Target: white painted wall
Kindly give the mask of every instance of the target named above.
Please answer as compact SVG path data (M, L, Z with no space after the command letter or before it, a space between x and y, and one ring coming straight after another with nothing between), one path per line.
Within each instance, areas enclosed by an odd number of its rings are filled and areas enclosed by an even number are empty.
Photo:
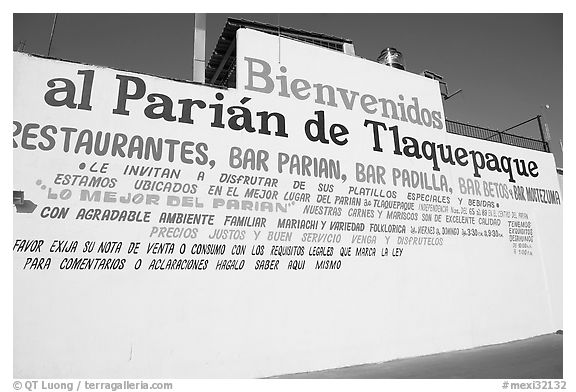
M60 254L51 254L55 261L49 271L22 270L28 253L14 253L14 376L17 378L252 378L366 363L486 345L548 333L562 328L562 206L498 199L502 209L527 213L536 228L533 256L515 256L507 238L447 238L441 247L405 247L402 258L342 258L342 269L333 271L313 270L313 258L307 259L306 271L290 271L285 268L289 258L281 258L280 271L253 271L254 258L247 257L247 267L242 271L215 271L213 257L206 271L139 271L133 270L136 257L127 255L127 267L121 271L77 271L58 270ZM221 172L241 174L242 170L227 166L230 146L265 149L273 156L280 151L340 160L348 181L323 180L277 172L272 164L268 172L249 173L278 178L282 193L290 188L293 180L307 181L307 189L315 198L318 183L334 183L334 194L346 194L349 185L354 185L354 163L381 165L432 172L429 162L392 155L392 138L388 131L383 140L383 154L371 151L371 131L363 126L364 119L389 120L269 94L242 91L243 65L238 64L239 91L220 90L96 67L30 57L16 52L14 55L14 121L207 142L210 158L216 161L215 169L202 168L196 165L153 163L110 156L96 157L62 151L62 139L53 151L14 149L14 190L25 190L25 196L40 206L33 214L14 214L14 238L149 241L150 224L80 222L40 219L39 209L47 205L106 207L102 203L47 201L46 191L36 184L37 179L55 189L62 188L52 183L56 173L78 173L80 163L110 163L110 174L119 177L117 192L131 191L135 178L121 176L126 163L181 168L186 181L198 184L205 210L217 215L219 225L199 231L198 238L189 242L212 242L207 237L216 227L222 227L223 214L250 215L250 212L210 210L211 197L207 195L208 184L217 182ZM129 104L130 116L112 115L112 109L116 106L117 74L137 76L146 82L147 92L163 93L175 101L186 97L216 103L215 93L223 92L225 106L237 105L244 95L252 98L245 106L253 110L277 111L286 115L288 139L210 127L211 114L207 111L194 112L194 125L148 119L142 114L146 98ZM373 63L282 39L282 63L298 76L382 95L387 92L388 80L403 77L392 93L419 96L427 106L441 109L441 101L431 93L431 81ZM401 134L536 161L540 174L536 179L519 179L517 184L558 190L553 155L448 134L398 121ZM43 100L48 80L62 76L79 83L78 69L95 70L91 112L50 107ZM315 110L326 110L328 121L342 123L350 130L349 143L341 147L308 142L301 127ZM239 52L266 59L274 41L264 34L241 30L238 37ZM442 166L442 173L454 189L452 206L459 195L457 177L472 178L471 167ZM198 212L199 209L150 207L155 220L161 211ZM482 172L482 180L507 183L503 174ZM420 191L386 185L383 189L397 189L399 200L404 200L409 191ZM302 205L290 207L288 216L302 218ZM280 214L266 214L271 230ZM249 46L244 39L258 38L259 46ZM298 244L302 231L298 229L291 244ZM307 62L296 56L298 49L306 53ZM351 233L343 233L343 242L350 243ZM198 181L199 171L206 171L206 180ZM251 229L244 243L253 244ZM378 249L385 246L384 238L378 237ZM377 83L379 70L386 83ZM370 73L370 83L361 77Z

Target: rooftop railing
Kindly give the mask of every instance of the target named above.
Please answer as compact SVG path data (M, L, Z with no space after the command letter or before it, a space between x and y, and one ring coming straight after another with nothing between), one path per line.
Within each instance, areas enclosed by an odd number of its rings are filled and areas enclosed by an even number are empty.
M504 131L498 131L446 119L446 130L450 133L496 142L539 151L550 152L549 145L544 139L540 115L533 118L508 129ZM541 139L536 139L518 135L506 133L507 131L535 120L537 120L541 136Z

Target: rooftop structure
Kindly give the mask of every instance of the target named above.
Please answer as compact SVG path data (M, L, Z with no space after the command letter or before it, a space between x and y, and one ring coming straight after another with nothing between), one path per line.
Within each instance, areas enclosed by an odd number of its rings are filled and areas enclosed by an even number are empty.
M355 55L354 45L352 40L314 32L310 32L287 27L240 19L228 18L214 50L206 66L205 75L205 81L208 85L236 88L236 31L241 28L247 28L278 36L312 44L344 53L350 55ZM447 131L459 135L541 151L550 152L550 148L544 136L543 127L541 116L536 116L531 119L502 131L490 129L483 127L445 119ZM538 127L541 136L540 140L506 132L526 124ZM442 99L446 100L462 91L449 94L446 82L443 77L425 69L420 75L439 81ZM379 62L389 66L402 69L398 64L384 61L384 54L389 55L387 51L391 49L403 56L393 48L386 48L380 56Z
M258 22L239 19L229 18L219 38L215 48L206 67L206 83L212 85L231 87L235 87L236 79L235 71L236 61L236 31L241 28L248 28L275 35L279 35L285 38L289 38L349 54L354 55L354 48L351 40L313 32L309 32L292 28L272 25Z

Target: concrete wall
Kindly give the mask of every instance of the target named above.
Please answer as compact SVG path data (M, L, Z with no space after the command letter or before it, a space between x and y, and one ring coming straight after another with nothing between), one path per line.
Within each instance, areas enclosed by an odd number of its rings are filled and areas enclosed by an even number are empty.
M380 361L503 342L551 332L562 327L562 300L561 205L522 200L518 193L532 187L558 191L553 155L448 134L443 130L367 113L361 106L349 110L339 97L337 107L313 101L245 89L248 72L239 55L238 90L226 91L125 72L14 54L14 187L38 206L33 212L14 211L14 376L20 378L74 377L203 378L259 377ZM442 113L441 102L429 80L346 55L282 39L281 65L265 54L277 52L278 38L243 30L238 38L239 52L270 63L275 73L284 64L287 76L332 85L365 94L399 100L401 93L407 102L418 96L421 108ZM536 162L537 176L516 176L513 184L507 173L482 169L475 178L471 161L466 166L443 164L435 171L430 160L394 154L393 132L381 130L381 151L374 151L374 134L364 120L381 121L416 140ZM81 106L81 87L86 80L77 71L94 71L89 110L51 105L46 100L50 79L65 78L75 84L74 103ZM99 156L85 149L97 131L124 134L133 144L133 158L109 151ZM255 120L258 112L281 113L286 120L285 135L275 135L276 125L272 122L270 135L232 127L248 111ZM83 207L150 212L150 222L93 221L77 218ZM339 124L350 132L335 138L345 144L315 142L306 136L305 123L317 117L316 111L324 111L326 125ZM125 258L123 269L63 269L70 258ZM207 259L207 269L175 270L150 270L156 259ZM162 141L164 148L160 161L138 157L136 136ZM340 163L340 173L315 174L303 170L304 156ZM152 180L193 185L195 191L136 190L137 180ZM161 222L162 212L214 215L212 224ZM114 188L92 187L83 183L63 183L60 175L116 178ZM179 178L126 174L126 165L179 170ZM136 79L130 79L125 114L116 114L122 81L128 76L142 81L147 91L138 99ZM178 100L203 100L207 108L193 107L193 123L178 120L183 117ZM269 178L270 184L250 185L222 181L224 174ZM198 229L191 238L160 238L154 228ZM133 193L157 195L159 204L123 203L116 197ZM122 241L118 254L84 250L90 242ZM318 229L278 228L280 218L318 221ZM391 212L406 212L398 206L413 202L418 220L381 218ZM357 166L383 168L382 183L364 181ZM529 240L511 240L509 225L530 222ZM197 244L226 245L224 255L190 254ZM171 157L165 139L187 141L192 162L182 160L180 143ZM265 225L232 226L228 217L266 218ZM370 224L404 226L406 233L370 232ZM148 244L174 242L174 250L161 254L147 253ZM304 255L276 256L272 247L303 247ZM82 191L118 192L100 201L82 199ZM217 270L221 260L245 260L243 269ZM45 241L38 253L20 248L23 239ZM362 231L331 227L333 221L366 225ZM251 197L245 193L252 188L279 192L277 196ZM223 104L223 127L215 126L213 105ZM243 231L242 238L216 238L218 230ZM260 260L277 260L277 270L257 268ZM424 222L428 209L440 206L448 210L429 215L439 221ZM67 216L42 217L56 208L70 208ZM292 202L283 199L294 191L311 198ZM304 270L289 269L292 260L305 260ZM41 257L52 259L48 269L32 261ZM258 156L268 164L259 166L250 157L250 148ZM359 197L361 206L343 202L343 197ZM477 181L479 195L461 185ZM130 243L141 242L139 253L128 253ZM245 255L232 254L234 246L246 245ZM458 228L459 235L441 234L444 228ZM237 167L237 151L242 149L244 167ZM68 241L68 247L51 247L54 240ZM375 255L355 256L365 248L374 249ZM310 68L296 64L304 58L312 62ZM439 189L423 189L424 176L429 186L435 183ZM323 259L340 268L323 269ZM337 80L342 66L350 73ZM495 188L507 190L502 193L485 194ZM372 83L356 80L364 73ZM394 173L409 173L406 182ZM286 153L294 164L281 162ZM53 88L63 88L66 82L58 81ZM78 241L78 249L70 249L71 241ZM222 195L215 194L215 186L222 186ZM331 233L318 242L307 241ZM55 99L64 101L64 90ZM260 45L248 45L255 38Z

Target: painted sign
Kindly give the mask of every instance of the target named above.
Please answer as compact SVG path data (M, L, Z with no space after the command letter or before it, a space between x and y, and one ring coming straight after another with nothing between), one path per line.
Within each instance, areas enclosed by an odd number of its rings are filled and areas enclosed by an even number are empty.
M561 242L562 203L552 155L446 134L439 92L434 93L430 80L317 47L282 39L282 63L259 51L262 46L277 54L278 39L243 29L238 34L238 89L224 90L104 68L14 54L14 107L13 130L14 174L14 377L147 377L258 377L358 364L497 343L550 332L562 327ZM299 51L321 60L308 70L296 65ZM371 84L346 74L370 75ZM260 39L258 49L249 40Z

